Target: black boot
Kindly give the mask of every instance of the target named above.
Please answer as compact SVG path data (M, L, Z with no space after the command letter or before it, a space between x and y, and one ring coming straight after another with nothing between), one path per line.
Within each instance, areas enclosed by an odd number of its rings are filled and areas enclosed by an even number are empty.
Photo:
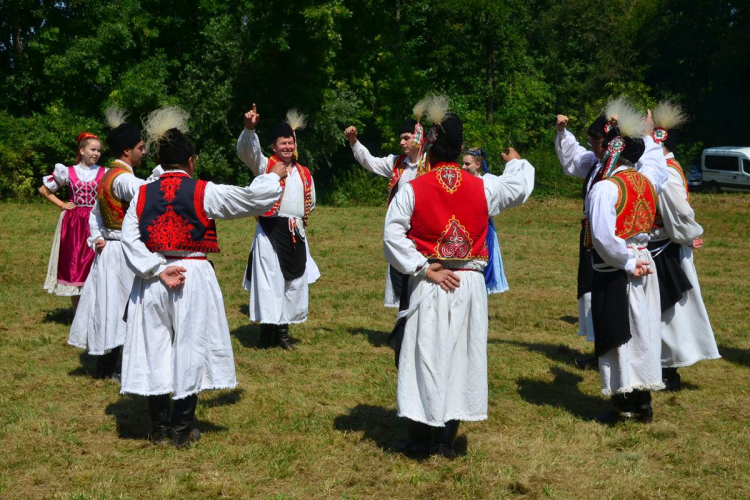
M596 416L595 419L602 424L614 424L618 422L632 418L636 416L636 407L635 403L636 399L634 393L619 393L613 395L611 399L615 409L605 413Z
M677 371L677 368L662 368L662 378L665 385L665 391L677 391L681 390L681 378Z
M651 423L653 420L653 410L651 402L651 395L650 391L633 391L637 392L635 406L635 408L638 420L642 423Z
M591 369L598 370L598 357L593 356L586 358L577 358L574 363L577 368L583 370L587 369Z
M432 455L441 455L446 458L450 459L454 459L457 455L454 450L453 447L457 434L460 422L457 420L452 420L445 422L445 427L432 427L433 443L429 453Z
M431 435L431 427L423 423L407 419L408 441L396 443L395 447L397 451L410 455L426 455L430 453Z
M171 431L170 422L170 409L169 407L170 399L169 395L159 395L157 396L150 396L146 399L148 400L149 413L152 425L148 438L152 444L157 444L163 440L168 438Z
M194 417L198 400L198 395L192 395L182 399L174 400L173 404L172 419L173 445L178 449L188 446L191 442L200 440L200 433L197 428L194 428Z
M294 347L292 338L289 335L289 324L283 325L276 325L274 328L274 338L275 344L285 350L296 350L296 347Z
M274 325L270 324L260 324L260 337L259 341L258 348L263 349L267 349L273 347L274 337Z
M101 379L110 379L120 381L119 365L121 360L122 347L116 347L108 353L97 357L96 378Z

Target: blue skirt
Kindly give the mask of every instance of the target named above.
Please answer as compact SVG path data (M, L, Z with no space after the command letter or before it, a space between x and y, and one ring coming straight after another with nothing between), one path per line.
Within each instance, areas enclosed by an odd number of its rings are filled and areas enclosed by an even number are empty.
M488 264L484 273L488 294L499 293L506 292L509 288L504 271L501 253L493 219L490 217L487 235L487 244L489 256Z

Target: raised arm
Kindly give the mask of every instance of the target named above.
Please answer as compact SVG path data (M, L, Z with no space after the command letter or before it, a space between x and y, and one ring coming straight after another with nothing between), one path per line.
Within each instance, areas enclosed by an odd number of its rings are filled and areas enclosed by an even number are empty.
M669 177L668 169L661 145L657 144L650 135L643 137L645 146L645 150L643 154L636 164L636 170L646 176L653 185L658 195L666 188Z
M375 157L371 155L369 151L357 138L357 129L353 126L349 126L344 133L349 142L356 161L367 170L382 177L391 178L393 173L394 162L397 157L394 155L389 155L385 157Z
M510 148L509 154L503 154L503 158L506 162L504 173L500 176L485 174L482 178L490 216L496 215L505 209L520 205L526 202L534 187L534 168L527 160L523 160L514 149Z
M283 193L280 185L281 175L286 175L286 168L279 162L270 173L257 176L248 187L241 187L226 185L219 185L209 182L206 187L204 199L204 207L208 216L213 219L234 219L261 215L270 209Z
M236 145L238 157L250 168L255 175L259 175L264 173L269 159L262 153L259 140L255 130L260 118L255 103L253 103L253 108L244 115L244 123L245 127L240 136Z
M567 117L563 115L558 115L557 120L557 132L555 140L555 146L557 155L565 174L576 177L585 178L593 167L599 162L593 152L587 150L580 145L573 134L567 130L566 126L568 121Z

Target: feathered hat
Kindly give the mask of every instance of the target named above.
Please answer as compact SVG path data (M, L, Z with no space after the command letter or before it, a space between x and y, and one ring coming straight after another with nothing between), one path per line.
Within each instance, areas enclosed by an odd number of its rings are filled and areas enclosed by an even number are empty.
M677 129L687 121L687 116L681 107L669 101L661 101L654 109L652 113L655 128L652 134L654 141L665 146L672 152L677 142Z
M187 125L189 118L189 114L181 108L174 106L170 106L152 112L144 119L143 124L147 139L147 148L151 149L156 145L159 162L163 165L184 165L194 154L194 148L192 143L185 135L188 131Z
M606 134L603 144L606 148L604 159L604 176L608 177L615 169L620 158L627 160L632 163L636 163L646 149L642 139L645 132L645 117L639 113L627 98L621 97L607 103L604 114L607 120L612 124Z
M420 133L422 142L420 156L434 148L439 155L446 158L460 155L463 138L462 121L454 114L449 112L449 100L444 94L427 96L414 106L415 117L419 122L424 115L431 125L425 137ZM415 141L418 135L415 131Z
M296 109L290 109L287 113L285 120L276 124L273 129L271 135L271 144L275 143L278 138L292 137L295 142L295 150L294 152L295 160L298 156L296 131L304 129L307 124L307 117Z
M110 151L113 157L119 158L125 150L134 148L142 140L140 129L134 125L125 122L128 116L126 112L115 106L110 106L106 109L105 116L106 122L111 129L107 136L106 141Z

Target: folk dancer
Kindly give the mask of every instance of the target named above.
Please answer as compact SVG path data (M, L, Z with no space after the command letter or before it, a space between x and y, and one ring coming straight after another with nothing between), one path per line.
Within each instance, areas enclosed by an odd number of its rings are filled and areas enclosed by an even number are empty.
M87 243L97 254L82 292L81 301L73 322L68 339L69 344L82 349L88 349L89 354L97 357L96 378L120 379L118 368L127 325L122 317L133 285L134 273L128 266L122 249L121 236L122 223L130 202L144 181L134 175L133 168L139 167L145 148L140 129L136 126L125 122L126 114L114 107L107 109L107 121L111 128L106 140L113 159L97 187L97 199L89 218L90 236Z
M398 361L397 414L408 419L409 439L401 448L408 453L430 453L452 458L456 456L453 447L460 420L476 421L487 419L488 394L486 345L488 329L487 294L483 273L488 257L486 238L489 218L510 207L522 204L531 193L534 183L534 168L513 150L503 158L507 163L504 174L499 177L488 174L480 179L463 172L458 164L462 148L462 122L456 115L447 113L447 99L438 96L429 103L427 113L432 125L428 140L428 157L432 170L402 187L393 200L387 212L384 233L384 250L386 258L398 271L409 275L410 308L399 313L407 319Z
M415 118L409 118L404 121L399 132L399 143L403 153L397 155L393 154L383 157L373 157L369 151L358 139L358 132L355 126L348 127L344 133L346 138L349 142L355 159L363 168L377 175L389 179L388 204L393 199L399 189L418 176L421 153L423 133L421 124ZM390 308L400 308L402 291L408 282L409 276L398 272L393 266L389 265L386 274L384 306Z
M249 304L249 320L261 323L259 348L277 347L294 351L293 339L289 334L289 325L306 322L308 314L308 285L319 279L320 273L310 254L306 236L306 228L309 215L315 207L315 188L311 172L297 161L296 130L305 127L305 117L294 110L287 113L287 121L275 124L269 141L274 154L269 158L263 154L256 130L260 118L255 104L245 116L245 127L237 142L237 155L257 176L267 172L278 164L286 168L288 176L281 184L282 192L274 205L259 218L243 284L250 293Z
M276 167L257 177L245 188L215 184L193 178L196 158L192 144L185 135L188 116L178 108L165 108L150 114L145 125L149 143L158 145L158 156L164 172L157 181L143 185L130 203L122 228L122 243L128 264L136 275L127 311L127 333L123 349L122 392L147 396L152 424L150 440L156 444L171 435L173 445L178 448L186 446L201 437L193 422L198 396L204 390L233 388L237 385L231 340L221 291L212 266L205 255L220 251L214 219L233 219L262 214L272 206L281 192L280 181L287 175L284 167ZM174 402L170 416L170 393Z
M624 98L607 103L606 117L614 121L604 140L606 151L603 161L603 180L593 185L587 205L587 225L586 245L593 249L592 310L595 335L595 352L598 358L603 395L611 395L615 410L596 417L602 423L613 423L623 419L634 418L644 423L652 422L651 391L663 389L660 361L661 343L658 281L651 256L647 248L650 231L656 216L657 197L666 185L667 176L664 164L637 172L633 165L644 153L647 145L641 138L644 134L644 119Z
M678 143L678 129L687 119L680 107L664 100L655 108L653 114L655 128L653 134L654 140L661 145L668 166L669 180L666 188L659 196L659 212L649 245L659 277L661 307L662 343L661 357L663 381L667 390L679 390L681 386L680 376L677 372L678 368L690 366L699 361L720 358L713 332L702 297L693 258L693 248L701 248L703 229L695 220L694 211L690 205L687 181L681 166L674 157L673 151Z

